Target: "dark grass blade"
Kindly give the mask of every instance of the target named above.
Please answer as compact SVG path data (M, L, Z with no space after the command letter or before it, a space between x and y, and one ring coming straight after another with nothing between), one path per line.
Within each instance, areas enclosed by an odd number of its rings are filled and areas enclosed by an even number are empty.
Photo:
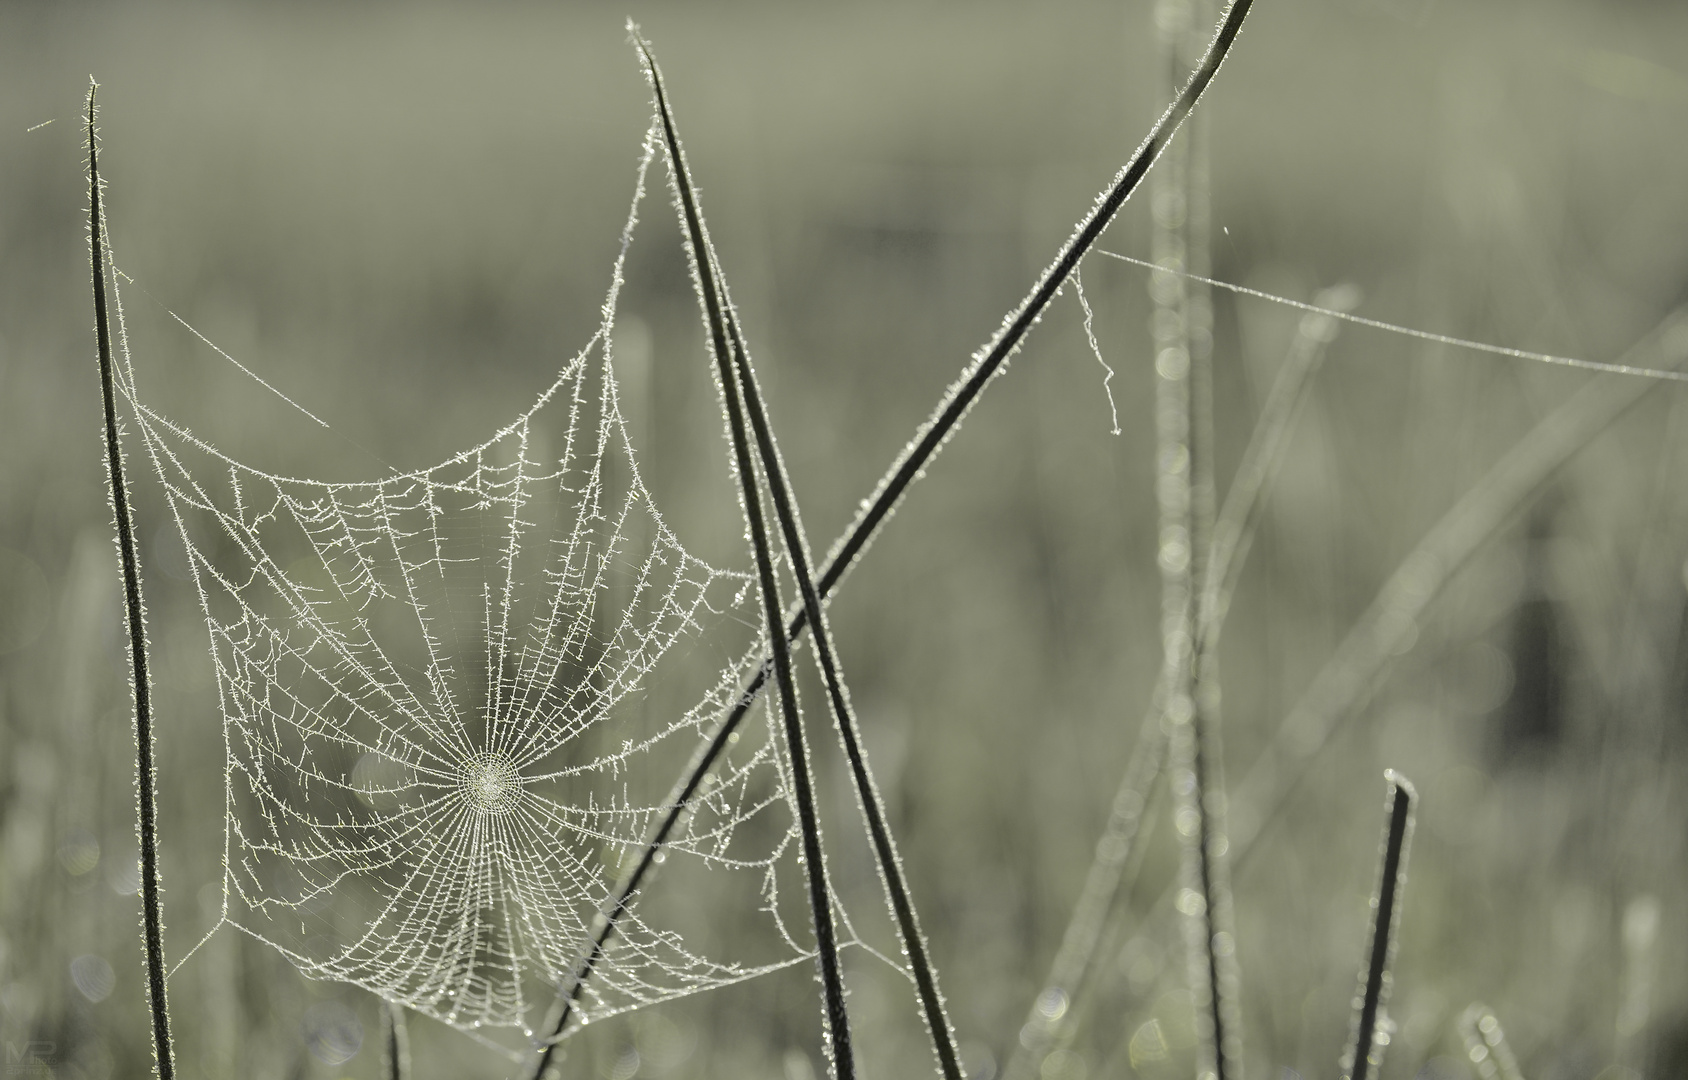
M384 1000L382 1009L383 1021L382 1074L388 1080L406 1080L411 1074L409 1040L403 1005Z
M857 723L836 658L836 650L810 567L811 557L790 484L744 344L733 305L725 295L724 277L717 271L726 301L724 305L737 377L757 441L763 473L767 479L814 642L816 659L824 682L836 726L848 760L860 808L866 820L882 880L916 984L920 1004L942 1075L948 1080L961 1080L962 1075L952 1026L948 1018L898 854L886 820L884 804L867 763Z
M1369 954L1356 1004L1353 1037L1341 1064L1344 1080L1367 1080L1377 1074L1387 1040L1378 1040L1392 983L1391 967L1396 953L1399 916L1417 792L1406 778L1391 770L1384 773L1388 784L1387 819L1378 887L1372 899Z
M1040 318L1060 288L1136 188L1213 79L1232 46L1253 0L1235 0L1220 24L1199 68L1100 200L1082 220L1074 234L994 338L969 362L905 449L892 464L852 524L834 544L815 583L822 600L828 598L912 484L956 428L975 399ZM766 684L772 669L772 657L765 657L731 709L675 787L669 802L671 808L655 829L636 863L602 911L603 918L545 1029L550 1032L541 1051L542 1067L572 1012L572 1002L598 961L621 916L653 867L655 855L671 835L701 783ZM808 626L807 613L800 605L786 621L786 640L795 641Z
M1481 1003L1473 1003L1463 1013L1459 1022L1459 1028L1468 1058L1481 1080L1523 1080L1514 1054L1498 1019L1491 1009Z
M101 180L97 163L96 105L97 83L90 83L86 116L90 195L90 251L109 487L120 553L131 666L137 763L138 821L143 909L143 933L155 1063L160 1080L174 1080L174 1063L167 1005L158 855L155 744L144 605L135 530L116 415L112 342L106 292L105 238Z
M824 996L824 1032L832 1075L839 1080L854 1080L854 1063L823 850L814 800L808 748L802 730L790 660L790 643L784 632L784 612L746 428L743 402L734 373L723 313L724 299L714 266L714 258L658 68L647 43L640 37L638 42L663 121L664 136L688 236L696 279L706 312L719 382L727 413L743 508L755 555L766 624L778 686L778 698L800 822L818 969Z
M777 687L782 723L802 837L802 847L823 1000L823 1030L830 1070L837 1080L853 1080L855 1073L845 995L816 808L808 750L802 729L790 659L790 640L784 632L784 613L738 383L736 379L712 250L675 126L660 71L645 40L630 26L662 120L664 138L694 277L704 311L717 378L726 411L742 507L753 547ZM542 1075L556 1044L545 1046L539 1066ZM566 1008L552 1034L559 1034L568 1017Z

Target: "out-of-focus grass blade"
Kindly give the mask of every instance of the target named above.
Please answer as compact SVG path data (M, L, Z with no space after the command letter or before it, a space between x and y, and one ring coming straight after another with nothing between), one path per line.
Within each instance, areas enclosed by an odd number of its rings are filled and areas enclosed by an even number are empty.
M1111 811L1060 945L1039 994L1033 1000L1004 1074L1005 1080L1030 1080L1047 1054L1067 1046L1077 1029L1078 997L1092 975L1109 912L1122 889L1138 839L1149 789L1166 761L1166 734L1161 724L1163 688L1157 687L1152 704L1140 725L1138 738L1113 800ZM1312 379L1341 324L1325 314L1309 313L1303 318L1273 382L1215 520L1210 557L1205 561L1195 645L1199 656L1216 650L1229 602L1249 553L1269 485L1280 467L1291 430L1312 385ZM1348 284L1321 291L1316 302L1341 311L1358 303L1358 290Z
M884 803L871 772L855 716L837 659L835 646L811 568L812 557L795 500L725 282L717 268L738 387L751 420L764 475L770 491L792 569L811 628L815 656L851 774L860 810L867 828L891 914L910 965L922 1014L944 1080L963 1080L953 1029L947 1014L896 846L887 822Z
M732 349L725 320L725 300L715 258L659 70L647 42L630 26L655 95L696 286L709 330L711 348L725 408L744 514L756 561L769 646L773 659L794 799L798 813L823 1006L823 1035L831 1074L838 1080L854 1080L854 1059L825 860L813 790L812 768L801 722L778 582L738 380L732 366Z
M411 1074L409 1043L403 1005L390 1001L383 1001L383 1040L382 1057L383 1073L387 1080L406 1080Z
M1487 1005L1477 1002L1470 1005L1461 1016L1458 1025L1466 1050L1466 1056L1482 1080L1523 1080L1514 1054L1498 1018Z
M1198 620L1199 650L1215 649L1229 607L1260 520L1264 492L1281 465L1295 421L1305 403L1312 380L1340 327L1338 320L1322 313L1308 313L1302 318L1283 363L1278 370L1214 523L1212 542ZM1344 312L1358 305L1361 291L1346 283L1323 290L1313 299L1316 306Z
M1253 843L1307 773L1314 755L1327 743L1341 721L1358 715L1384 670L1410 640L1429 605L1479 548L1583 446L1653 390L1670 384L1654 379L1599 375L1535 425L1426 533L1393 573L1294 706L1233 796L1232 838L1239 867L1253 849ZM1679 369L1688 363L1688 307L1675 310L1620 360L1622 365Z

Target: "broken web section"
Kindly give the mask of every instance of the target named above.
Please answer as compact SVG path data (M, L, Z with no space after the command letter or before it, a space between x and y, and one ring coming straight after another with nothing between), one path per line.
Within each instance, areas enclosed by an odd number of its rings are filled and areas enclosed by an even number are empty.
M531 1030L576 969L609 895L675 797L670 790L760 654L754 588L748 574L714 568L688 553L663 521L641 479L619 408L613 368L615 305L639 199L636 195L599 330L529 412L487 442L433 468L365 483L334 484L271 475L238 464L139 401L129 368L122 386L187 548L211 637L226 748L224 920L281 950L306 976L350 982L457 1027ZM787 780L768 725L749 725L716 767L665 848L663 871L634 900L577 1002L583 1021L725 984L806 959L801 904L781 897L780 876L799 872Z

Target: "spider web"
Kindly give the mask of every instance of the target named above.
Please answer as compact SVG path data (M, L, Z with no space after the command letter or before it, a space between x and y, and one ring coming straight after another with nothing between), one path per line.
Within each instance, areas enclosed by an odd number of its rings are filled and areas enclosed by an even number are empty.
M694 754L760 654L753 578L692 557L665 524L640 476L619 404L612 362L616 305L656 137L651 129L598 330L529 411L487 441L432 468L355 484L275 476L238 463L139 400L125 340L122 387L186 548L211 640L225 742L224 921L275 947L307 976L349 982L462 1029L531 1027L576 968L621 870L675 799L665 785ZM582 1021L752 977L811 957L792 935L777 880L796 871L796 827L779 743L765 723L737 735L664 848L665 876L687 874L683 895L635 899L577 1001ZM690 943L706 933L728 956L707 955Z

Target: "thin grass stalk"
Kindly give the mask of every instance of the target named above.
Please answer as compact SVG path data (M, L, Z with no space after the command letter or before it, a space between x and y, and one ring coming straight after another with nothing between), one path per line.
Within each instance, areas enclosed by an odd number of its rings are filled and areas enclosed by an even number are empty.
M1183 336L1190 358L1193 541L1192 579L1197 583L1203 582L1217 508L1214 460L1216 443L1213 396L1214 358L1212 290L1203 279L1212 273L1210 246L1211 213L1210 154L1207 124L1200 113L1189 118L1189 130L1182 144L1184 208L1182 231L1185 268L1195 276L1183 279ZM1178 42L1180 47L1170 70L1169 90L1177 88L1199 58L1204 42L1198 35L1201 26L1212 18L1213 0L1186 0L1193 14Z
M96 100L98 84L91 81L87 101L86 123L90 187L90 252L108 478L121 564L130 659L136 747L137 831L140 850L144 945L155 1064L160 1080L174 1080L174 1064L167 1003L158 850L155 744L145 616L137 542L116 414L112 342L106 292L106 242L101 181L97 163Z
M709 335L717 382L724 401L743 509L755 554L772 661L779 688L783 723L799 815L819 975L823 990L823 1027L830 1070L841 1080L851 1080L854 1068L834 926L813 797L811 772L790 669L789 649L795 633L781 634L783 614L740 402L733 373L711 249L667 99L664 83L649 47L630 20L629 30L650 84L660 118L686 248ZM531 1077L546 1077L581 989L603 954L609 938L653 862L655 854L731 733L724 724L689 770L666 817L633 870L600 915L592 943L551 1013ZM754 697L742 694L733 719L742 719ZM769 664L765 660L754 685L760 690Z
M406 1080L411 1074L410 1052L407 1026L402 1005L392 1001L383 1001L383 1025L382 1074L388 1080Z
M1178 905L1183 914L1189 967L1188 982L1197 1008L1197 1080L1240 1077L1240 1042L1236 998L1235 951L1226 874L1217 674L1212 653L1199 648L1197 583L1203 580L1213 517L1211 370L1211 300L1182 272L1206 270L1205 239L1205 175L1199 153L1200 131L1193 126L1188 138L1170 148L1154 179L1151 201L1155 270L1150 274L1156 371L1157 497L1160 513L1159 565L1162 577L1163 674L1176 828L1181 843L1183 888ZM1167 84L1178 85L1188 68L1184 53L1195 6L1192 0L1161 0L1153 9Z
M1498 1018L1488 1006L1478 1002L1471 1004L1461 1016L1458 1025L1466 1051L1466 1055L1481 1080L1523 1080L1514 1054Z
M1264 509L1263 493L1281 466L1289 435L1306 400L1311 381L1340 327L1340 322L1327 314L1311 313L1304 315L1273 381L1220 509L1211 532L1211 550L1198 610L1198 653L1216 651L1228 610ZM1314 298L1315 305L1340 311L1349 310L1359 302L1359 290L1350 285L1340 285L1320 291Z
M1073 1009L1061 1009L1056 1016L1044 1004L1052 1002L1072 1003L1094 968L1108 913L1125 884L1123 876L1136 846L1149 787L1162 768L1166 752L1166 734L1160 723L1164 688L1157 686L1154 701L1141 723L1138 739L1115 795L1109 817L1055 959L1029 1012L1004 1073L1005 1080L1031 1080L1046 1055L1069 1044L1075 1028ZM1311 385L1311 379L1340 324L1326 315L1310 314L1304 317L1272 384L1214 523L1196 622L1196 654L1216 652L1229 601L1250 551L1268 485L1281 464L1289 432ZM1357 301L1357 290L1344 285L1318 294L1323 305L1345 308Z
M1241 985L1227 856L1226 801L1217 628L1205 618L1201 607L1216 518L1215 447L1213 392L1214 369L1212 294L1204 280L1184 279L1182 328L1189 360L1190 536L1193 622L1191 697L1194 707L1195 772L1202 815L1199 845L1208 933L1203 942L1210 986L1209 1009L1213 1017L1216 1077L1243 1077ZM1196 115L1185 149L1184 187L1185 220L1183 225L1185 266L1203 279L1212 272L1209 250L1209 158L1205 124ZM1210 16L1211 0L1190 0L1198 23ZM1199 48L1200 42L1186 32L1182 42ZM1186 65L1181 62L1174 70L1180 76Z
M1136 743L1111 804L1109 818L1095 847L1092 861L1061 942L1038 994L1034 997L1004 1071L1004 1080L1032 1080L1049 1054L1066 1047L1075 1028L1074 1006L1100 955L1098 947L1111 910L1123 886L1132 855L1142 850L1138 842L1151 790L1165 763L1167 738L1160 722L1162 690L1157 686L1153 703L1143 718Z
M1161 685L1165 688L1163 722L1168 729L1172 792L1176 801L1175 824L1183 852L1179 909L1183 913L1189 961L1189 983L1197 1008L1197 1078L1228 1077L1227 1018L1221 1003L1221 982L1215 946L1217 893L1208 809L1204 720L1197 702L1192 554L1197 546L1194 537L1189 364L1188 350L1176 343L1163 345L1157 357L1156 421L1158 430L1156 487L1160 516L1158 558L1162 581L1161 638L1164 646Z
M996 334L973 358L892 466L831 552L822 580L845 573L875 535L881 522L894 511L906 489L922 474L929 461L958 426L982 390L1010 358L1170 142L1217 73L1236 38L1253 0L1233 0L1198 66L1175 99L1110 186L1098 199L1019 305L1011 311Z
M818 974L823 987L823 1028L830 1073L839 1080L853 1080L855 1072L844 988L813 789L809 751L804 737L790 660L790 643L784 632L784 611L745 421L744 407L732 366L732 348L727 335L723 295L713 253L659 69L647 43L634 33L662 120L664 137L696 284L704 308L719 385L725 406L745 518L755 555L767 633L774 662L782 720L800 826L813 929L816 941Z
M1197 1007L1197 1079L1239 1077L1237 1021L1233 997L1235 982L1228 969L1235 947L1229 926L1229 902L1223 858L1227 846L1218 817L1223 792L1211 781L1217 756L1213 751L1214 737L1197 701L1193 658L1190 653L1193 635L1188 581L1169 571L1164 589L1167 607L1175 610L1163 615L1163 636L1167 653L1164 680L1171 688L1161 720L1168 730L1168 763L1175 806L1174 821L1183 852L1178 908L1183 916L1189 965L1189 985ZM1162 565L1168 563L1163 545Z
M1372 898L1368 960L1356 1001L1353 1037L1341 1064L1343 1080L1367 1080L1380 1069L1383 1053L1389 1041L1386 1008L1392 984L1392 966L1397 949L1398 924L1411 836L1416 793L1410 781L1391 769L1384 774L1388 785L1387 817L1378 887Z
M837 661L832 635L810 567L811 556L789 480L777 446L730 297L724 305L740 392L746 402L761 460L812 634L815 658L825 684L834 719L849 765L860 809L866 821L882 882L916 986L917 994L941 1075L948 1080L963 1080L952 1026L945 1009L927 944L909 892L901 860L887 822L883 800L869 768L858 725ZM724 276L716 272L725 294Z
M827 600L907 491L959 424L981 391L1018 347L1140 182L1212 81L1234 43L1253 0L1233 0L1197 70L1104 195L1095 204L1025 298L1004 321L1003 328L970 361L884 475L853 522L834 543L815 581L820 597ZM668 810L651 834L632 869L602 909L591 940L546 1025L539 1057L546 1063L572 1012L572 1003L604 952L608 939L655 864L655 856L673 832L700 785L765 686L772 671L772 656L764 657L707 743L699 750L672 791ZM801 604L786 618L786 638L794 642L809 625Z

